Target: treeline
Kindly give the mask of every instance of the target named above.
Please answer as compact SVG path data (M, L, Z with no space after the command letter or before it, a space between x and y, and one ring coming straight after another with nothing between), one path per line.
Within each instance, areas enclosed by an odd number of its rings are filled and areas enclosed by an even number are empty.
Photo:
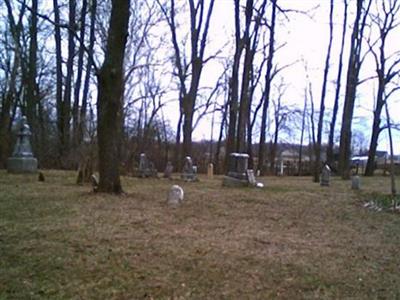
M325 59L321 64L322 85L318 97L314 96L313 78L304 77L304 102L293 107L287 103L285 93L288 84L283 77L298 61L288 62L281 59L278 54L286 45L283 27L295 16L326 12L318 8L309 12L290 7L292 2L281 0L235 0L227 6L233 11L233 37L225 36L224 46L212 47L216 0L139 0L135 1L59 0L48 1L32 0L5 0L1 2L0 77L0 162L3 167L12 150L14 121L26 114L33 133L32 140L34 151L42 167L74 169L90 154L95 159L105 182L113 182L121 169L130 170L141 152L147 152L163 161L172 160L178 168L184 156L191 155L196 161L196 152L193 148L193 132L205 116L212 116L209 136L212 144L210 160L222 168L230 152L247 152L250 156L250 165L264 173L267 161L272 169L283 135L293 143L312 144L314 160L314 180L318 181L323 158L321 149L326 139L327 163L334 164L335 148L339 147L339 172L344 179L350 177L350 159L352 151L352 125L358 88L366 82L376 84L366 175L372 175L380 133L391 126L388 105L398 89L400 57L398 48L393 48L398 27L400 0L384 0L330 1L327 28L328 42L324 50ZM177 124L174 129L166 116L165 108L177 99ZM366 60L372 60L376 72L366 79L361 79L360 74ZM205 70L210 64L218 64L216 79L212 84L207 82ZM330 114L326 113L328 90L334 90ZM118 182L106 189L118 192ZM334 25L341 28L340 36L335 34ZM339 53L334 51L333 43L339 43ZM303 62L307 73L307 62Z

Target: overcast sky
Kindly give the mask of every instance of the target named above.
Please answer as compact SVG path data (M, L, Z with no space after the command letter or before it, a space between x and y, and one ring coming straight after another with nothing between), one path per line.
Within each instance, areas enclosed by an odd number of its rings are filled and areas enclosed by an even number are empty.
M329 0L279 0L281 7L310 12L311 17L298 13L288 13L289 20L282 19L277 29L277 44L288 43L276 54L276 60L281 66L296 61L298 62L280 74L287 85L287 89L284 98L285 103L301 108L304 101L304 91L306 83L306 73L303 61L307 63L308 75L312 83L315 105L318 110L321 90L324 63L328 44L329 32ZM210 53L226 44L233 33L233 0L217 0L211 26L210 37ZM375 88L375 82L372 80L359 87L355 112L355 118L353 122L353 131L358 135L364 136L365 144L369 144L369 133L372 119L373 103ZM339 55L342 24L343 5L341 1L335 1L334 40L332 51L332 62L329 77L328 93L326 98L327 116L329 115L333 102L335 87L333 83L337 75L337 59ZM216 61L205 67L203 84L207 85L206 81L211 83L217 79L222 69ZM194 133L194 139L209 139L211 115L203 120ZM361 79L372 75L375 70L371 60L367 60L361 72ZM381 135L379 150L389 150L387 139L387 131L383 131ZM391 101L391 112L400 111L398 97L393 97ZM353 20L354 1L349 1L349 11L348 24L352 24ZM400 154L400 137L396 133L395 142L395 152ZM343 80L346 80L347 58L346 54L344 62ZM396 122L400 122L400 114L391 113ZM341 100L343 105L344 83L343 83ZM341 121L341 110L337 119ZM229 53L229 47L227 47L225 53ZM397 41L391 45L397 46ZM336 130L340 130L339 123ZM350 27L347 34L351 33ZM345 41L350 41L348 36ZM218 137L216 132L214 138Z

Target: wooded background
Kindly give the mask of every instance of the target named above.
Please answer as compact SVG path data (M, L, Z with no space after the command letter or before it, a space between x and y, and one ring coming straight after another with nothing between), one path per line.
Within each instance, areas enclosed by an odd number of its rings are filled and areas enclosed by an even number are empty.
M232 152L247 152L250 156L250 167L261 170L261 174L274 173L276 162L285 142L296 145L299 166L305 154L312 160L314 181L318 181L322 163L327 162L345 178L350 176L350 159L353 154L369 155L364 175L373 175L379 137L385 129L399 128L390 119L390 105L395 103L399 87L400 45L397 41L398 33L400 0L385 0L329 1L328 42L321 50L325 58L321 65L322 84L317 95L313 94L315 78L304 77L304 97L294 105L287 104L285 92L288 84L282 74L297 64L303 64L307 74L307 61L282 61L277 54L287 45L278 35L288 22L297 15L312 16L323 12L318 8L303 12L291 6L291 2L283 0L232 0L234 36L224 36L225 47L209 49L214 18L219 18L215 11L215 0L139 0L131 1L119 0L105 1L87 0L75 1L5 0L0 3L1 32L0 47L0 160L2 168L11 154L15 136L15 124L21 115L26 115L33 134L31 139L34 152L42 168L75 169L90 158L99 167L101 186L109 184L104 190L120 191L118 179L120 172L132 172L141 152L145 152L161 170L170 159L178 170L185 156L190 155L195 162L213 162L219 172L223 172L227 157ZM374 85L370 132L362 136L353 133L352 125L358 88L364 84ZM193 132L204 116L211 116L209 139L199 142L193 142ZM217 62L221 65L217 81L205 84L205 65ZM172 94L179 105L176 127L166 116ZM366 60L373 61L375 73L367 78L359 78ZM341 26L341 36L335 35L334 26ZM340 45L338 53L334 51L333 43ZM293 138L282 142L282 134ZM335 91L328 99L328 90ZM332 109L326 114L327 105Z

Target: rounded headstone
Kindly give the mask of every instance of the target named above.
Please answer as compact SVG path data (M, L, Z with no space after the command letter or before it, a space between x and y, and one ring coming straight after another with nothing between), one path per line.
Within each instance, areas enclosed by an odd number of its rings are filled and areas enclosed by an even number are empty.
M176 206L182 203L184 199L184 192L182 188L178 185L173 185L170 189L168 193L167 202L167 204L172 206Z

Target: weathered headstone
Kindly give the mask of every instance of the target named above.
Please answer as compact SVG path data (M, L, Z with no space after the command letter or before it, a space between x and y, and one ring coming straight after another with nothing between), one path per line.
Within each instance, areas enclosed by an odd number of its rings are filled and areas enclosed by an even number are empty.
M197 167L193 165L193 164L192 160L190 156L187 156L185 159L184 165L182 171L181 178L186 181L197 181Z
M146 155L145 153L141 153L140 156L138 173L138 177L142 178L153 177L157 177L157 171L154 165L154 163L147 159Z
M29 126L27 123L27 119L24 115L20 121L17 140L11 157L7 161L7 169L9 173L37 173L37 159L33 157L33 154L31 149L31 145L29 140L31 133Z
M358 175L354 175L353 177L352 175L351 182L351 188L354 190L360 190L361 182L360 177Z
M246 180L247 182L247 176L246 172L248 167L248 161L249 155L245 153L231 153L229 157L228 173L226 174L230 177L235 178L241 180Z
M284 165L283 160L280 160L279 165L279 169L278 176L283 176L284 174Z
M173 170L173 166L171 162L169 161L168 161L164 171L163 177L166 178L171 179L172 177Z
M247 175L248 181L251 186L256 186L257 184L256 178L255 177L254 170L250 169L247 170Z
M227 174L223 179L223 185L226 186L236 187L247 186L258 186L255 178L254 171L248 169L248 163L249 155L245 153L231 153L229 157L228 166L228 170Z
M93 191L93 192L97 192L98 191L99 183L98 179L97 179L96 175L92 174L90 177L92 187Z
M329 166L325 164L323 168L322 169L320 180L320 185L323 186L329 186L330 184L330 177L331 171Z
M182 203L184 199L184 193L183 189L179 186L177 185L173 185L169 191L168 194L167 200L167 204L172 206L176 206Z
M213 179L214 171L214 167L212 163L211 162L208 166L207 171L207 176L209 179Z

